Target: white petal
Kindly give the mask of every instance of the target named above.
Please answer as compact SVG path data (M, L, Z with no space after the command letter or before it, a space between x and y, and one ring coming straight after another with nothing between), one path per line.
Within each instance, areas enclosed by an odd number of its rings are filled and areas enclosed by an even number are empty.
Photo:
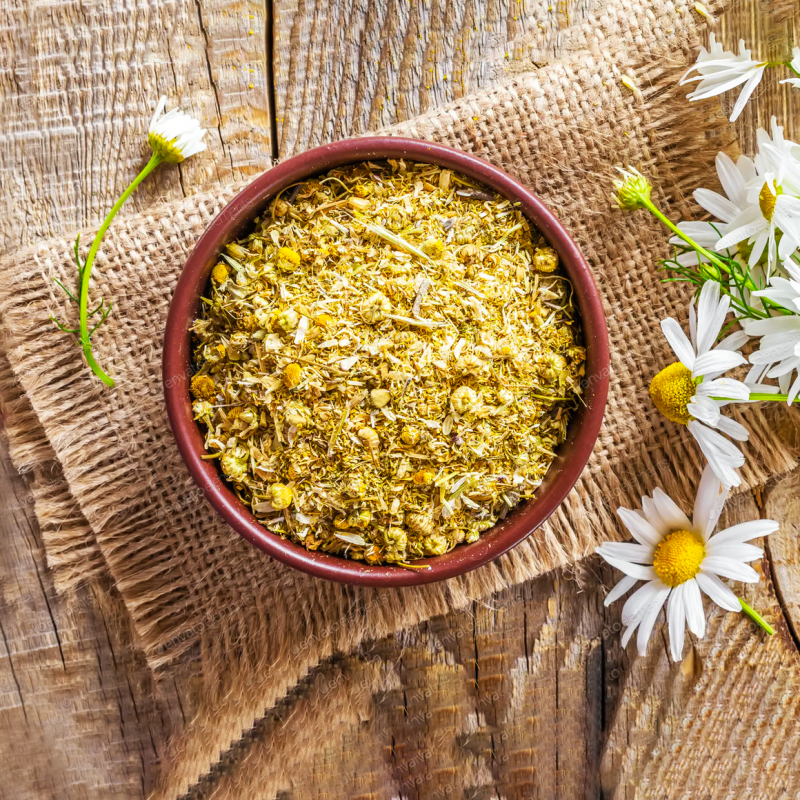
M751 583L757 583L759 580L759 576L751 566L722 556L707 556L701 563L701 572L706 574L711 573L742 582Z
M800 333L800 318L792 316L779 316L764 320L758 320L750 322L747 327L747 331L749 335L758 337L770 334L783 333Z
M660 488L656 488L653 493L653 498L660 516L665 522L671 530L688 530L690 526L688 518L675 502Z
M153 116L150 123L149 130L153 130L153 125L163 112L166 102L166 96L162 95L160 98Z
M655 576L655 572L652 566L647 566L639 564L635 564L622 559L606 555L601 550L601 548L597 548L595 552L602 557L607 563L626 574L639 580L653 580Z
M779 529L779 523L772 520L753 520L732 526L719 532L713 536L713 541L717 545L748 542L753 539L763 537L775 532Z
M659 514L656 505L651 497L647 496L642 496L642 510L647 521L653 526L660 536L664 536L671 531Z
M716 425L720 417L719 405L707 397L698 396L696 395L691 402L687 403L687 410L691 416L703 423L712 427Z
M765 230L767 225L766 220L762 220L749 223L726 233L717 243L715 250L718 252L722 251L756 235L761 231ZM761 246L762 253L766 240Z
M744 464L744 455L726 439L718 433L693 419L688 426L689 431L696 440L707 461L723 485L728 488L740 485L741 479L734 469Z
M621 645L623 649L626 647L632 635L638 625L638 621L637 624L629 627L624 630L621 639Z
M681 266L697 266L698 264L707 263L709 259L696 251L692 250L684 253L680 253L674 258ZM715 243L712 243L709 247L709 249L713 249Z
M607 607L625 594L637 583L637 579L631 576L626 575L619 581L609 593L605 599L604 604Z
M764 552L761 548L748 544L719 544L714 542L714 536L707 544L706 549L707 556L720 556L742 562L750 562L761 558Z
M748 260L748 264L752 269L762 256L771 236L770 230L767 230L767 225L765 224L761 233L758 234L752 242L752 247L750 256ZM758 223L752 227L757 227Z
M660 542L662 535L648 522L632 511L621 507L616 510L618 515L625 526L636 540L642 544L649 545L654 547Z
M670 652L674 662L680 662L683 648L685 628L685 612L683 599L685 583L674 588L668 599L667 611L670 645Z
M647 610L640 623L637 634L637 648L640 656L645 656L648 641L656 620L671 591L670 587L665 586L658 591L649 603Z
M748 80L742 90L735 104L730 118L730 122L734 122L738 118L747 102L755 89L763 77L764 67L760 67Z
M609 556L634 563L652 565L654 550L652 546L633 543L606 542L596 549L597 553L604 557Z
M712 373L721 373L748 362L742 354L728 350L722 350L716 349L709 352L705 352L697 357L692 368L692 373L693 377L700 377Z
M739 330L741 331L736 331L719 342L716 349L724 349L737 351L746 344L750 337L746 332Z
M708 540L710 533L715 528L723 509L728 494L711 468L707 466L704 470L699 484L695 501L692 523L693 530L700 534L704 540Z
M731 201L717 193L707 189L699 188L694 193L694 198L699 205L714 216L723 222L728 223L739 213L739 209Z
M702 354L710 350L717 338L724 321L729 305L729 297L720 298L720 288L718 283L714 281L706 281L699 294L697 311L698 319L697 342L697 353Z
M702 599L699 586L696 579L691 579L683 584L684 588L684 601L686 620L690 631L695 634L698 638L702 638L705 634L705 628L706 622Z
M737 441L748 441L749 437L749 432L746 427L734 420L724 416L720 416L715 425L716 428Z
M701 571L694 577L699 587L711 600L724 609L735 612L741 612L741 605L735 595L716 575L705 573Z
M721 151L715 158L716 168L720 182L727 196L735 205L740 206L746 201L745 190L745 180L741 172L728 155Z
M791 372L799 367L800 367L800 357L794 356L787 358L768 371L766 377L771 378L776 378Z
M651 605L651 602L657 599L660 594L665 588L668 594L669 589L658 578L650 581L642 586L628 598L623 607L621 617L622 624L626 626L636 625L644 617ZM663 599L659 606L663 603Z
M743 382L728 378L718 378L711 380L707 380L698 385L696 391L698 396L705 397L709 397L726 398L735 401L745 401L749 400L750 392L750 388Z
M695 354L691 343L681 328L677 321L671 318L668 318L661 321L661 327L665 337L670 345L673 351L683 365L688 369L692 369L695 361Z
M797 378L792 385L791 388L787 394L787 405L792 405L800 392L800 373Z

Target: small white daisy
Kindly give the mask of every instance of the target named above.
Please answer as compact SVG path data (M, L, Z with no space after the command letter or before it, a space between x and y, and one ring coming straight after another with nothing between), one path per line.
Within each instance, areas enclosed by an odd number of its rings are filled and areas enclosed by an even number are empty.
M800 146L784 138L782 129L772 117L772 139L763 128L757 131L759 150L753 162L756 174L747 182L744 199L739 204L738 213L727 221L726 231L716 244L716 250L720 252L737 245L741 248L745 241L750 249L748 261L750 266L755 265L766 251L767 276L777 260L786 261L800 245L800 174Z
M716 42L715 34L711 32L709 40L709 51L702 47L696 62L681 78L680 85L696 81L700 81L694 91L686 97L691 101L707 99L723 93L741 84L745 84L734 106L730 119L732 123L738 118L746 103L761 80L768 62L756 62L750 56L750 51L745 48L744 40L739 41L739 55L725 50L722 45ZM697 73L690 77L693 72Z
M206 132L197 120L177 108L163 114L167 99L163 95L160 99L149 127L148 140L152 150L165 161L172 163L178 163L206 149L206 143L202 141Z
M748 362L738 350L748 341L748 335L742 331L731 334L714 347L730 308L730 299L726 296L721 298L719 283L708 281L702 286L696 310L693 302L689 308L690 339L675 320L669 317L661 322L662 331L679 361L664 368L650 382L650 395L659 411L671 421L687 426L713 470L726 487L738 486L741 481L735 469L744 465L744 456L736 446L718 431L740 441L747 441L749 433L740 423L721 415L721 409L730 402L747 401L750 395L750 388L741 381L719 377L723 372Z
M758 177L754 162L746 156L741 156L735 163L727 154L720 152L715 159L716 169L724 194L700 187L692 194L699 205L715 217L718 222L679 222L678 227L698 244L709 250L714 251L719 241L729 230L729 223L742 213L747 204L747 185ZM709 260L692 250L677 257L677 261L686 266ZM686 246L685 242L677 235L670 239L671 244ZM737 249L734 244L725 255L733 256Z
M645 654L648 641L659 613L666 602L671 658L680 661L683 648L685 626L700 639L705 635L705 617L701 591L722 608L735 612L743 610L740 601L720 577L755 584L760 577L748 563L761 557L764 551L746 542L775 532L779 524L771 520L758 520L737 524L712 536L728 494L710 468L706 467L698 489L691 521L671 498L658 487L651 497L642 497L642 509L632 510L620 507L616 512L637 543L606 543L595 549L609 564L625 574L604 600L606 606L618 599L641 581L647 582L628 598L622 610L622 622L625 627L622 638L623 648L637 629L637 646L640 656Z

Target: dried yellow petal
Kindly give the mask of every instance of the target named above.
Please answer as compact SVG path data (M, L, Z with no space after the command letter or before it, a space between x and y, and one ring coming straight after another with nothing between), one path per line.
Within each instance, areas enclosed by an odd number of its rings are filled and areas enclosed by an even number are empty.
M212 270L211 277L218 283L222 283L228 278L230 271L224 263L221 262L216 264Z
M284 368L283 375L283 381L287 388L292 389L299 385L302 379L302 368L297 363L290 363Z
M279 264L284 267L294 267L299 266L301 262L301 255L291 248L287 247L280 247L277 253Z
M276 483L270 486L270 500L274 509L281 510L288 508L292 504L293 498L292 490L286 485L280 483Z
M207 375L196 375L191 379L190 387L192 394L199 400L211 400L215 399L216 393L216 387L213 379Z

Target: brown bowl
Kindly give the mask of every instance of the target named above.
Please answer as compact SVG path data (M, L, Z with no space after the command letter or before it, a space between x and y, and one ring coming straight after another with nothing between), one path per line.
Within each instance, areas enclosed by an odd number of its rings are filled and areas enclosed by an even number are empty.
M405 586L438 581L468 572L500 556L526 538L550 516L575 484L588 460L600 430L609 384L609 351L606 325L600 297L587 263L566 230L538 198L506 173L482 160L455 149L418 140L389 137L372 137L340 141L300 154L265 172L231 201L203 234L187 261L177 285L167 319L163 353L163 380L168 416L180 452L192 476L217 511L242 537L274 558L298 569L324 579L371 586ZM574 414L562 445L534 499L521 504L473 544L462 544L444 555L425 559L431 569L413 570L388 566L371 566L338 556L309 551L262 526L226 484L212 461L202 459L204 439L192 416L189 390L191 349L190 329L211 271L225 243L240 235L278 192L292 184L349 163L387 158L400 158L439 165L479 181L520 206L557 253L574 286L587 349L584 406Z

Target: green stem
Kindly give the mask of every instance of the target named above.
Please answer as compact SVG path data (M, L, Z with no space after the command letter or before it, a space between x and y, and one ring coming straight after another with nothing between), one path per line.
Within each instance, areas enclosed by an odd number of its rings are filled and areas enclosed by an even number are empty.
M777 62L783 64L791 70L796 76L800 77L800 72L794 68L791 62Z
M775 629L756 611L740 598L737 598L745 614L753 620L758 625L766 631L770 635L775 635Z
M727 265L712 252L699 245L687 235L676 225L648 198L641 200L642 204L668 228L689 245L693 249L705 257L720 270L730 275L731 273ZM754 290L758 288L749 276L746 281L746 285L749 289Z
M748 402L762 402L767 401L784 402L788 402L788 395L787 394L751 392L747 401L721 397L711 397L710 399L716 401L733 403ZM800 401L800 395L798 395L794 402Z
M124 203L142 181L161 163L163 158L154 152L149 161L118 199L103 222L93 241L83 267L80 291L80 341L87 362L91 369L109 387L114 387L114 381L102 369L97 363L93 356L88 327L88 298L90 275L93 262L105 234L112 221Z

